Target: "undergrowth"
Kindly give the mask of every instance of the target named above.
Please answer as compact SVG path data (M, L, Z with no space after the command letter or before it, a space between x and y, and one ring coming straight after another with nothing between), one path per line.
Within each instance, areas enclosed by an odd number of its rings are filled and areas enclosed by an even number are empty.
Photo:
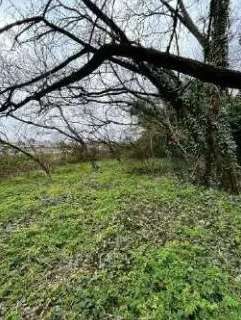
M154 170L150 175L140 163L130 162L123 164L113 161L101 162L99 171L93 171L87 163L62 166L56 169L52 176L52 181L42 175L37 171L2 180L0 186L0 319L102 319L129 320L135 319L156 320L203 320L207 319L234 320L241 319L241 276L240 272L241 238L241 199L213 190L205 190L180 181L168 168L168 164L164 164L163 170Z

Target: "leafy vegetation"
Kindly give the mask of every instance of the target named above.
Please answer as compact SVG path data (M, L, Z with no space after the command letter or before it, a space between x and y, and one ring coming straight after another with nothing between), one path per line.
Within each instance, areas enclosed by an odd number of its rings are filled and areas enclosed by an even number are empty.
M3 180L0 185L0 229L1 233L0 246L0 318L5 319L140 319L184 319L215 319L236 320L240 319L241 309L241 285L240 264L241 242L241 213L240 196L232 196L216 191L193 186L179 180L163 160L157 161L156 170L149 174L143 167L142 163L132 162L121 164L114 161L102 161L99 171L93 171L87 163L66 165L56 169L51 180L36 171Z

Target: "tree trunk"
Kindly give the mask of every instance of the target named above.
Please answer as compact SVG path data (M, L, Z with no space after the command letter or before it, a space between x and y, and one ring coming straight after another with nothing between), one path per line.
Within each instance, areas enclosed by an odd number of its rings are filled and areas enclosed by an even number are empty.
M205 170L203 180L205 185L211 186L212 182L217 183L225 190L236 194L240 192L240 185L239 183L240 171L230 127L228 125L223 113L221 100L225 97L226 92L220 88L210 85L207 93L210 98L209 108L207 113L206 134ZM209 44L204 51L206 61L216 66L223 67L228 67L228 37L229 15L229 6L230 0L211 0L210 9L209 38Z
M205 170L203 180L205 185L209 186L213 183L217 184L226 191L237 194L240 192L240 170L236 154L236 147L232 137L231 130L222 110L222 106L217 92L213 92L211 95L210 104L208 112L206 128L206 141L205 164Z

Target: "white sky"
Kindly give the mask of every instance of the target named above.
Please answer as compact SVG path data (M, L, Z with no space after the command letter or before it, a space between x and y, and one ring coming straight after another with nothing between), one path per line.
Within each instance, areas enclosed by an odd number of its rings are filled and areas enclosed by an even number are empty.
M232 25L233 39L234 39L230 48L230 55L232 67L240 69L241 57L241 47L238 42L241 32L241 24L239 20L241 17L241 0L231 0ZM2 5L0 8L0 26L4 25L13 19L14 15L18 12L27 7L30 12L32 9L32 5L36 6L41 6L42 0L3 0ZM24 130L24 126L19 127L14 120L9 119L2 122L11 140L20 130L29 136L29 131L32 138L40 138L44 140L49 139L56 140L56 135L52 135L51 136L39 132L39 130ZM181 51L183 55L198 59L202 59L202 54L199 45L195 39L182 29ZM207 12L209 0L201 0L197 1L193 0L186 0L185 2L191 15L195 20ZM8 47L10 43L7 35L6 37L2 38L0 44L5 44L1 48ZM136 0L129 2L130 6L134 5ZM66 0L62 2L69 3L75 0ZM134 35L136 26L133 26L133 33ZM118 1L123 4L122 0Z

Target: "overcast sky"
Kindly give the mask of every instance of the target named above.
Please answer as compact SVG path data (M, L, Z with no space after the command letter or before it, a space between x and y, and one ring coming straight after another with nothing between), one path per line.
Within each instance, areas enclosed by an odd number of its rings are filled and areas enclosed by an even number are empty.
M232 66L239 69L241 64L241 48L238 41L240 39L241 27L240 19L241 17L241 0L231 0L231 14L232 29L231 36L233 40L230 49L230 62ZM0 27L13 19L15 15L22 11L23 9L31 12L34 8L31 6L37 7L41 6L42 0L2 0L2 5L0 8ZM182 29L181 51L183 55L202 60L202 52L198 44L195 39ZM16 125L15 121L11 120L4 120L4 126L9 135L10 138L14 137L20 130L26 134L31 131L31 137L36 138L42 137L43 140L50 139L49 135L40 134L38 130L26 130L24 126ZM207 14L209 0L186 0L185 2L192 17L196 20L202 16ZM2 48L7 47L9 44L8 36L1 38ZM136 0L132 0L129 4L130 6L135 5ZM65 0L64 3L70 3L75 0ZM123 0L119 0L120 7L124 4ZM135 27L133 24L133 31L129 31L135 33ZM52 135L52 139L56 139L56 135Z

